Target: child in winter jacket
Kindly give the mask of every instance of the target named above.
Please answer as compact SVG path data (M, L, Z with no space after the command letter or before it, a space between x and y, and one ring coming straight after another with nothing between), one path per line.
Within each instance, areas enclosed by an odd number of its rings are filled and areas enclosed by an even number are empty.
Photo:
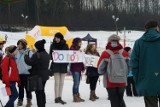
M10 88L11 92L11 96L10 94L9 99L5 106L6 107L14 107L14 102L18 97L18 92L16 88L16 83L19 83L19 79L20 81L19 77L18 70L15 58L15 55L17 55L17 47L13 45L10 46L5 49L7 50L5 50L7 55L6 55L2 61L2 80L6 85L6 87Z

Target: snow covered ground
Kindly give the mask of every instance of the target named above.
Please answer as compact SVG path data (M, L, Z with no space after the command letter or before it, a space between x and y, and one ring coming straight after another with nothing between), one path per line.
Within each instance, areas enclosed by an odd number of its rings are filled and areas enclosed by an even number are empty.
M69 107L99 107L110 107L110 103L107 99L107 95L108 96L105 88L103 87L102 80L101 81L100 86L98 82L97 89L97 95L101 98L95 102L92 102L88 100L89 98L89 86L86 84L84 78L82 81L80 87L80 92L83 99L87 100L83 103L73 103L72 100L73 100L72 95L72 80L70 76L70 78L65 80L63 95L64 102L65 101L67 101L67 105L63 105L57 104L54 103L54 79L51 78L47 83L46 86L46 91L47 103L46 107L64 107L62 106ZM105 31L77 31L75 32L71 32L74 37L84 37L89 33L90 33L92 37L97 38L98 42L98 48L104 49L107 42L108 37L112 34L115 34L115 32ZM17 41L20 39L25 37L25 33L24 32L16 33L0 32L0 36L4 36L6 35L8 36L8 40L6 45L5 43L5 47L11 45L16 45ZM128 97L125 95L124 97L127 107L144 107L143 97ZM127 39L127 46L133 47L134 43L135 40L141 37L144 32L138 31L131 31L131 33L127 33L126 37ZM53 38L51 37L45 37L46 40L47 40L46 49L49 50L50 42ZM5 104L7 100L7 97L2 96L1 90L0 92L0 99L2 100L3 104ZM33 94L33 107L37 107L36 104L36 100L34 92ZM123 34L118 35L122 38L121 44L123 40ZM85 42L83 45L83 49L86 45L86 44ZM1 82L0 83L0 87L2 87L3 86ZM44 37L40 37L37 39L41 39L44 38ZM25 107L25 105L22 106ZM17 102L16 100L16 102L15 105Z
M110 103L107 99L108 94L107 94L106 90L103 86L102 79L99 85L99 82L97 85L97 89L96 92L98 97L99 95L100 99L94 102L90 101L89 98L89 93L90 93L89 89L89 85L85 83L85 82L84 78L81 82L80 87L80 92L83 99L84 97L85 101L86 102L78 103L73 103L72 91L72 87L73 83L71 77L67 77L67 79L65 80L63 92L63 100L67 102L67 104L66 105L56 104L54 102L54 80L52 77L51 79L47 81L45 90L46 94L46 96L47 102L46 107L110 107ZM127 97L125 93L124 98L124 99L126 103L127 107L144 107L143 97ZM33 96L33 101L32 99L33 104L32 107L37 107L36 103L36 99L34 91L32 94ZM7 97L3 97L0 92L0 99L2 100L3 104L5 104L7 100ZM26 101L24 98L24 105L21 107L25 107ZM2 85L2 83L0 83L0 88ZM16 100L15 104L15 106L17 102Z

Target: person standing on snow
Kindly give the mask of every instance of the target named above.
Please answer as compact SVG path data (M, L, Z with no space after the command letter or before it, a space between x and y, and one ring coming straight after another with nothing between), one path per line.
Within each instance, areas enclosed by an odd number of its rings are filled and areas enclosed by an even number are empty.
M10 88L11 92L11 96L10 94L9 99L8 101L4 107L14 107L14 103L15 101L18 97L18 92L16 88L16 84L17 82L19 86L20 85L20 81L18 72L18 68L16 63L15 56L17 55L18 51L16 46L12 45L10 46L5 49L6 55L3 59L2 62L2 80L6 85L6 87Z
M126 95L131 97L134 96L138 96L137 93L134 80L133 77L133 76L130 65L129 63L129 68L127 82L126 91ZM124 49L127 53L128 51L129 57L131 55L132 49L129 47L125 47Z
M151 20L146 23L145 28L146 31L140 39L136 40L131 56L131 66L133 74L135 80L135 84L137 92L139 96L144 96L145 107L159 107L160 99L160 59L160 33L159 24L157 21Z
M72 72L73 82L73 91L72 89L73 93L73 102L84 102L85 100L80 97L79 88L81 76L81 71L82 73L85 69L84 64L82 63L71 63L70 68L71 74ZM79 38L75 38L72 43L72 47L71 45L70 50L79 51L80 51L81 46L82 44L82 40Z
M86 74L89 81L88 81L90 85L90 96L89 100L94 101L100 98L96 96L95 92L98 79L99 78L98 69L94 67L87 67L86 70ZM89 55L99 56L99 54L96 49L96 46L93 44L89 44L86 49L86 52L85 53Z
M34 76L36 75L40 77L42 80L43 89L41 90L39 90L35 91L36 95L37 103L38 107L45 107L46 103L45 87L45 85L47 81L49 78L49 70L48 70L50 58L49 54L47 53L44 47L44 46L46 42L44 39L42 40L40 40L35 43L35 47L37 51L33 54L31 58L26 54L28 53L24 53L25 55L24 59L25 59L26 64L32 66L31 70L30 71L31 75Z
M52 61L50 69L53 75L54 75L55 83L55 103L67 104L66 103L66 102L62 100L62 94L64 82L65 76L67 72L67 69L68 63L54 63L54 61L52 57L52 52L56 50L69 50L68 45L67 45L65 40L64 39L63 35L60 33L56 33L50 48L50 55L52 59Z
M31 69L31 66L29 66L25 63L24 58L24 50L30 58L32 56L32 52L28 49L27 48L27 41L24 39L20 39L17 43L18 50L18 54L16 56L16 64L17 62L19 72L21 85L19 87L19 96L17 106L21 106L23 105L24 91L25 88L27 100L27 104L26 107L30 107L32 104L31 102L32 96L31 92L27 90L27 82L28 78L30 75L29 69Z
M122 56L123 58L124 59L128 58L128 54L125 50L124 52L122 45L118 42L120 41L120 37L116 35L111 35L108 39L108 44L107 42L106 50L103 52L102 53L98 62L98 73L102 75L104 75L104 86L107 90L109 95L109 98L111 103L111 107L126 107L126 105L123 98L126 85L127 85L127 78L128 70L129 69L126 69L126 73L122 76L125 76L125 80L126 80L125 82L111 82L110 75L108 75L113 73L109 73L108 68L107 70L109 63L110 62L108 62L111 57L113 57L114 54L121 54L121 58ZM125 60L123 60L126 67L128 67L127 64L127 62ZM120 74L121 76L120 71L116 71L116 72L119 76ZM119 64L117 61L116 64ZM115 66L119 66L121 65L117 65ZM113 69L112 67L111 69ZM111 70L110 72L112 72Z

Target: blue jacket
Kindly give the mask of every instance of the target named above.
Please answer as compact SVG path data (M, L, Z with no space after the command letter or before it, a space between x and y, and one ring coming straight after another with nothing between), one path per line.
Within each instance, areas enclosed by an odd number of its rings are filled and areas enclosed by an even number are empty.
M136 41L132 52L131 59L131 65L133 73L134 79L135 79L135 83L137 91L140 96L155 96L160 95L160 34L157 30L153 29L148 29L141 38Z
M27 75L31 73L27 70L31 69L31 66L29 66L25 63L24 58L23 50L18 50L18 54L16 56L16 62L18 67L19 73L20 74L26 74ZM28 53L30 58L33 54L30 50L29 50L27 50L27 55Z

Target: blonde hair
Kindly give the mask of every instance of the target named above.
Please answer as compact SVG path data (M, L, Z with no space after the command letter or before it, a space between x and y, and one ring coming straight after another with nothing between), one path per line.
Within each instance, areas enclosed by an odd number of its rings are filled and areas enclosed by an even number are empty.
M89 53L93 55L98 55L99 54L97 50L96 49L93 51L91 50L94 45L95 44L88 44L85 52L87 55Z

